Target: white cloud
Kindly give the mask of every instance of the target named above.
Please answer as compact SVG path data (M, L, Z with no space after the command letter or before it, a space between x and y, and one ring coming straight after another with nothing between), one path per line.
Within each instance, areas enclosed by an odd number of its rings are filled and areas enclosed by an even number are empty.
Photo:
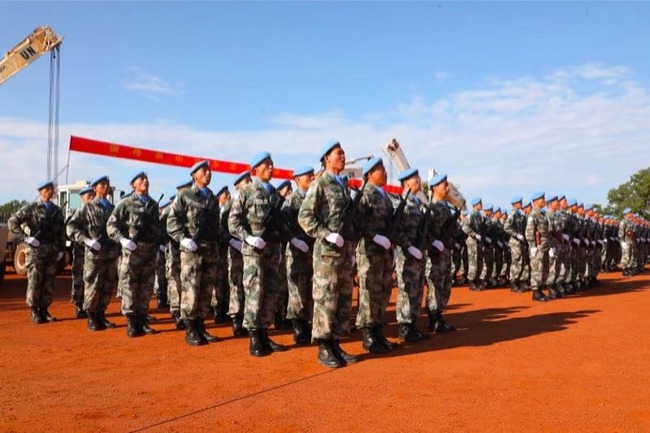
M138 66L132 66L126 69L127 78L123 82L124 87L128 90L142 93L153 99L158 100L161 95L174 95L180 93L181 87L179 84L168 81L160 77L150 73Z

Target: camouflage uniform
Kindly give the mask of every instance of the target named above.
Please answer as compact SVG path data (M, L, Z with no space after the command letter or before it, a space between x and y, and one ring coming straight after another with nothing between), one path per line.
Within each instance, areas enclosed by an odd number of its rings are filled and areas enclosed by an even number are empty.
M571 270L571 237L569 233L570 217L569 212L564 209L557 210L557 215L559 219L558 224L561 231L561 236L562 240L560 244L559 253L555 252L558 256L556 260L560 261L560 269L556 281L557 287L563 287L565 291L569 291L569 286Z
M620 265L623 271L627 274L629 270L631 270L634 264L634 258L636 254L635 233L636 228L634 223L627 218L623 218L619 225L618 237L621 247L622 254L621 257Z
M72 261L71 268L72 281L71 296L71 302L83 309L84 297L84 282L83 278L85 249L83 244L73 243Z
M166 223L168 215L170 211L170 206L167 206L160 211L160 223L162 228L164 240L159 249L159 251L156 257L156 276L154 288L154 293L156 294L158 306L160 308L165 308L168 303L169 282L168 281L166 267L166 252L168 248L168 238L166 234Z
M229 307L228 314L233 318L243 318L245 298L244 297L243 272L243 257L240 250L242 246L241 240L231 235L228 229L228 223L227 223L232 205L234 200L230 199L224 206L222 210L222 221L225 221L225 231L222 231L222 236L227 238L229 242L228 253L228 270L229 268L228 278L230 290L229 297Z
M549 230L548 221L543 210L534 207L527 219L526 230L526 239L530 247L531 267L531 290L537 291L542 289L546 283L548 277L549 267L549 260L548 253L550 248L549 243ZM535 253L533 248L538 249Z
M549 237L549 272L547 280L548 285L553 288L557 285L557 281L561 272L562 259L561 255L562 245L562 229L561 224L562 222L559 211L548 210L546 213L548 223Z
M482 241L483 241L482 249L483 263L482 270L480 274L480 280L484 281L489 287L493 287L494 283L493 279L494 275L495 255L495 233L493 221L491 217L483 215L483 224L481 228Z
M229 241L231 237L228 232L228 218L229 212L226 212L225 207L220 209L220 235L218 260L216 268L216 282L213 293L211 306L213 307L215 315L215 322L220 323L224 322L228 318L228 314L230 298L230 287L229 278L228 257Z
M455 217L451 214L448 204L444 201L438 201L433 199L430 204L432 217L429 226L428 240L432 242L438 240L442 242L444 246L443 251L440 251L429 243L428 248L428 255L431 265L430 271L426 274L428 287L427 302L428 309L430 313L442 312L446 309L451 293L451 251L453 247L453 240L452 238L454 221L450 221Z
M511 258L509 279L513 289L517 291L521 291L520 282L523 274L524 258L524 254L527 254L526 242L524 237L526 221L526 217L520 209L513 208L509 214L504 226L504 231L509 237L510 256Z
M26 302L31 309L33 318L35 313L40 316L41 322L45 321L45 313L52 302L57 265L57 255L65 249L65 227L61 209L52 202L44 203L40 201L27 204L17 211L8 221L8 227L15 236L17 241L21 241L30 236L35 238L40 242L40 246L34 247L28 244L26 248L27 285ZM23 224L27 226L29 236L23 228Z
M468 253L468 260L469 264L467 277L472 285L479 283L480 277L483 271L483 243L481 239L483 235L482 230L484 217L480 211L474 211L467 218L463 220L462 227L463 232L468 236L466 241Z

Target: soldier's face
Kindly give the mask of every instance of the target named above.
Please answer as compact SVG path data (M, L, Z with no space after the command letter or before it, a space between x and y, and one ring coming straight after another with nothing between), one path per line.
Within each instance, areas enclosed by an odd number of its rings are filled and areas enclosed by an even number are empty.
M415 194L421 190L421 179L419 175L416 175L406 180L405 185L405 187L409 189L412 194Z
M314 179L314 175L313 173L303 174L305 175L296 176L294 179L297 185L301 190L305 191L307 190Z
M381 186L385 185L387 181L387 173L383 164L380 164L374 168L368 175L368 180L372 185Z
M86 192L82 197L82 202L85 203L86 203L94 199L95 195L95 193L93 192Z
M107 195L110 189L110 183L107 181L101 181L94 187L95 194L100 198L105 198Z
M203 166L196 171L192 176L196 184L201 188L205 187L210 184L211 178L211 170L209 167Z
M54 190L53 186L48 186L39 190L39 194L41 201L46 202L50 201L51 200L53 196Z
M261 180L266 182L270 180L273 174L273 162L271 158L267 158L261 163L255 167L256 174Z
M449 191L449 186L447 181L445 180L439 184L434 187L434 196L439 200L445 199L448 195Z
M341 147L337 147L327 155L326 155L324 159L325 163L325 168L338 174L345 169L345 152Z
M133 181L132 186L135 192L139 195L143 195L148 194L149 182L147 177L145 176L141 176L139 177Z

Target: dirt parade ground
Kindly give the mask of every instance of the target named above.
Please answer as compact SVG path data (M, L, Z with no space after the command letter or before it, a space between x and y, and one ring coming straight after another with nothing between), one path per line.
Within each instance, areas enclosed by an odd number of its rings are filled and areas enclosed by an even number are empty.
M152 310L158 335L129 339L125 336L125 318L119 314L119 301L114 299L107 312L118 328L99 332L87 331L85 320L74 319L74 307L69 302L70 275L58 276L55 301L50 310L60 321L41 325L32 324L24 300L26 279L10 273L0 288L0 368L2 392L0 396L0 432L176 432L199 431L324 432L498 432L649 432L650 424L650 273L623 279L620 273L601 274L602 285L578 295L545 303L532 302L529 294L516 294L505 288L472 293L465 287L454 287L447 317L459 330L413 345L404 344L388 356L370 356L363 353L358 332L344 337L342 347L360 358L358 363L331 371L316 362L317 347L295 347L290 331L270 332L274 339L291 347L289 351L257 359L248 355L247 339L233 339L228 325L208 325L209 331L223 338L220 342L200 347L189 347L163 310ZM394 341L397 334L393 303L386 335Z

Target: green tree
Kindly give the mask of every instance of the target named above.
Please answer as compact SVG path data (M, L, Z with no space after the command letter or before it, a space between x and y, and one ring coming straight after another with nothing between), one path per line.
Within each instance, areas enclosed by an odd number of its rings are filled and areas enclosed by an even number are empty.
M0 223L6 223L10 216L14 213L19 209L29 203L24 200L20 201L16 200L11 201L6 203L0 206Z
M646 218L650 217L650 168L643 169L631 176L628 182L622 184L608 192L609 208L613 209L616 215L620 216L625 208L629 207L635 212L643 214Z

